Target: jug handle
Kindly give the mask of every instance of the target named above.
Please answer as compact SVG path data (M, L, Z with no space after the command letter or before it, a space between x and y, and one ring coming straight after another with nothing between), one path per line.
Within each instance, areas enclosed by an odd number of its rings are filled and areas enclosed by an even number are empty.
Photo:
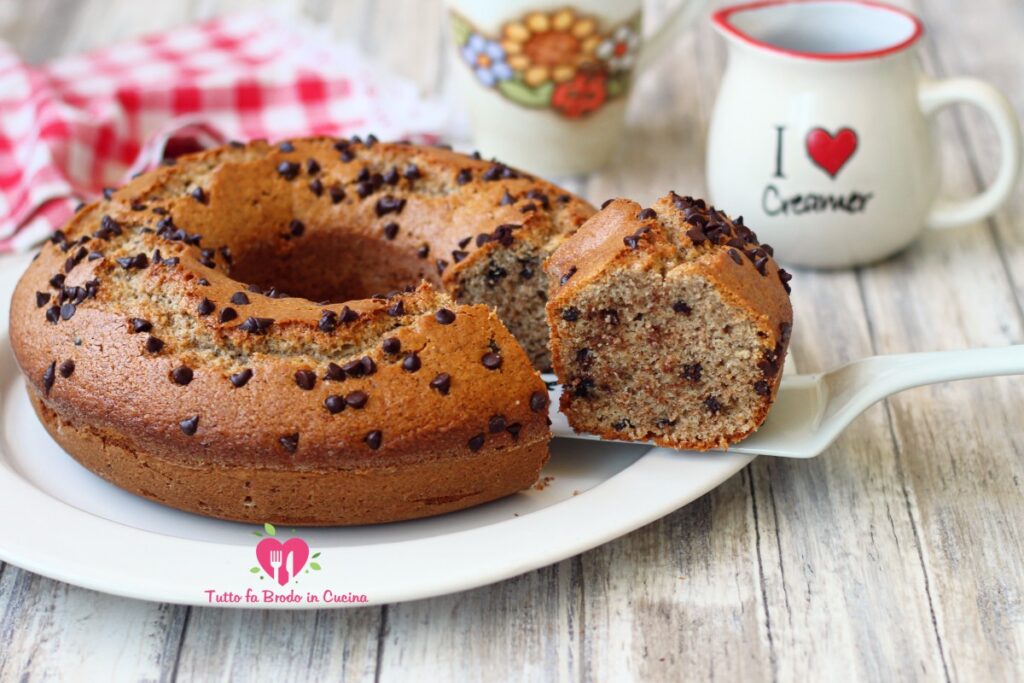
M646 36L643 40L636 67L636 73L640 75L674 44L674 40L693 24L700 12L708 5L710 0L681 0L678 6L665 17L660 27L650 35Z
M1021 169L1021 129L1013 108L1003 95L991 85L978 79L961 77L935 81L925 80L919 85L918 98L923 112L928 115L941 108L956 103L972 104L980 108L990 119L995 127L1001 152L1001 163L995 178L988 187L975 196L956 200L940 199L932 209L927 219L928 227L942 229L956 227L976 222L993 213L1006 201L1016 184Z

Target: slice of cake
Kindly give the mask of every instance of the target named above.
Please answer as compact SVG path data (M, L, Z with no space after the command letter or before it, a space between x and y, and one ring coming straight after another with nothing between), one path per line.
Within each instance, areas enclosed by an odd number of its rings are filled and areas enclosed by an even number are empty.
M755 234L739 218L734 221L701 200L672 193L648 209L624 198L611 201L556 249L545 265L551 284L547 306L554 369L564 387L560 406L574 429L611 439L649 441L676 448L701 449L724 447L749 435L763 422L776 393L793 322L787 273L774 262L771 246L759 244Z

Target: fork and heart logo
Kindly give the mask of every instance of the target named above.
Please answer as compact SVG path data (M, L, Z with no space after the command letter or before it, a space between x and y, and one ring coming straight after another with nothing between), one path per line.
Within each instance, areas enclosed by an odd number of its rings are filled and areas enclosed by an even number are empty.
M283 587L296 575L301 572L309 559L310 551L308 544L303 539L295 537L282 542L274 538L265 538L256 545L256 557L260 567L273 579Z

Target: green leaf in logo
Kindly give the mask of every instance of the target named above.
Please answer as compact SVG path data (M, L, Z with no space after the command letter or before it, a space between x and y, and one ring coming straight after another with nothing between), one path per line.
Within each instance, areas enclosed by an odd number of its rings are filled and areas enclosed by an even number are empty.
M532 88L519 80L504 80L497 83L497 88L505 97L523 106L534 108L542 108L549 106L554 88L554 83L549 81L535 88Z
M453 42L458 46L462 46L467 42L472 31L472 28L466 20L454 12L451 12L451 29Z
M319 563L315 562L310 562L309 566L314 570L318 571L321 570L321 566Z
M252 533L253 535L258 537L262 537L264 535L259 531L253 531Z
M318 551L312 555L312 558L315 559L319 557L321 553Z
M269 536L276 536L276 530L274 526L268 522L264 524L264 529Z
M250 572L255 574L260 572L261 571L260 567L256 566L255 566L250 569Z
M608 79L606 87L608 98L614 98L625 95L629 86L629 73L622 73Z

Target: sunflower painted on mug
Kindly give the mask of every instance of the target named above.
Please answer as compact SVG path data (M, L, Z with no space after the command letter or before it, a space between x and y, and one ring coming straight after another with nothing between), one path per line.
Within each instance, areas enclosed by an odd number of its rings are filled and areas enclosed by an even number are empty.
M495 90L510 101L529 108L549 108L565 118L579 118L600 109L605 103L626 94L639 42L639 14L603 33L596 18L567 7L551 12L531 12L517 20L505 22L498 36L489 36L478 30L457 13L452 13L453 36L463 61L472 69L481 85Z

